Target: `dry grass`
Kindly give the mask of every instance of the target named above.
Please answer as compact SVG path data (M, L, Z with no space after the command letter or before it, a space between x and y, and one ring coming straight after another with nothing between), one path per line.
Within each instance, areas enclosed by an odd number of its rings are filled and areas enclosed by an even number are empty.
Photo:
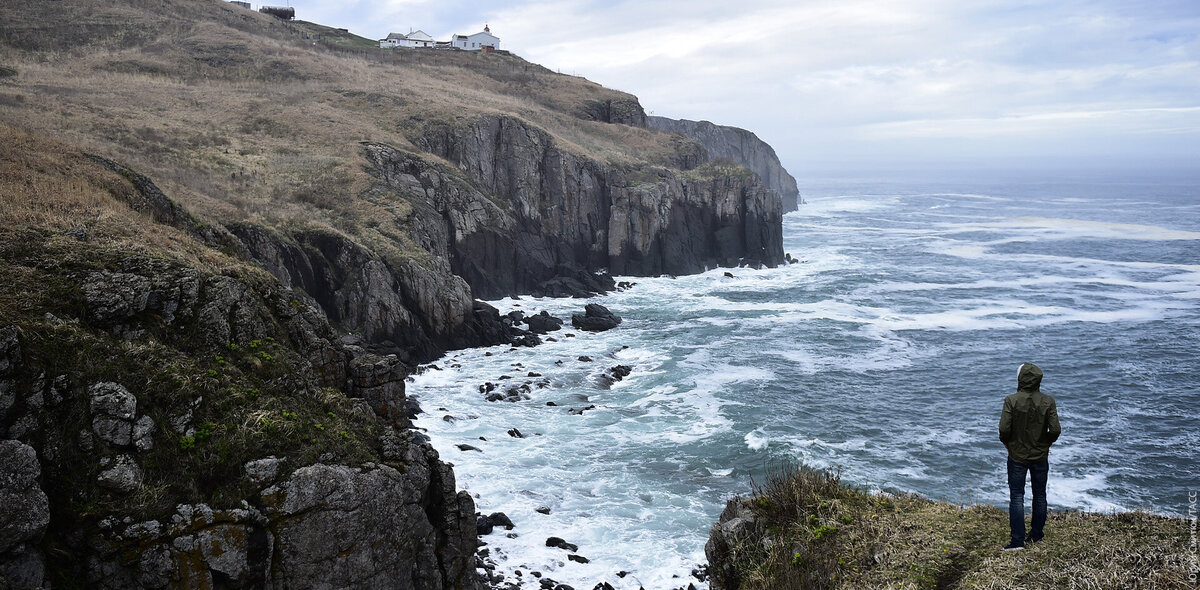
M149 213L130 207L140 199L128 180L104 167L67 145L0 123L0 185L0 243L24 241L23 233L31 231L55 234L54 240L71 241L78 238L62 235L69 231L99 247L167 256L210 270L241 264L194 240L178 229L154 222Z
M801 469L775 474L744 503L763 519L756 535L731 548L730 558L737 566L744 589L870 588L1057 589L1191 588L1186 569L1188 521L1140 512L1110 514L1051 512L1044 541L1019 552L1000 551L1008 536L1007 512L991 506L957 506L910 495L871 494L842 484L836 472Z
M583 79L555 73L505 53L357 49L331 38L330 45L312 43L313 24L288 23L213 0L128 0L118 3L96 0L63 0L50 3L10 3L0 8L0 65L18 73L0 79L0 123L122 162L153 179L168 194L192 212L225 221L329 226L354 236L384 212L358 198L371 184L360 151L360 141L375 141L415 151L408 138L431 121L463 123L483 114L505 114L530 122L550 133L562 149L626 167L669 163L675 150L668 135L647 130L583 120L578 115L588 101L632 98Z

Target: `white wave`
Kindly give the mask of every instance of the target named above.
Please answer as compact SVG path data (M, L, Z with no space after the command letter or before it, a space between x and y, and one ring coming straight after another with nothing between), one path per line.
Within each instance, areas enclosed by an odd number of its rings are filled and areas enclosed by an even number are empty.
M927 355L902 338L880 336L870 351L849 353L835 347L822 347L818 344L798 343L786 348L781 346L771 351L770 355L787 360L794 371L807 375L811 375L830 370L844 370L862 373L874 371L893 370L912 366L914 361ZM867 334L874 331L867 326L859 334Z
M933 193L926 196L948 197L952 197L955 199L967 199L991 201L1007 201L1011 200L1010 198L974 193Z
M1108 491L1107 476L1099 473L1092 473L1076 477L1057 475L1052 466L1047 485L1047 498L1052 504L1077 509L1091 511L1110 512L1122 510L1124 507L1102 497ZM1031 488L1027 485L1027 498L1031 497Z
M943 445L962 444L977 442L979 437L971 434L964 430L958 429L941 430L927 429L924 433L918 435L913 438L913 442L920 444L935 444L939 446Z
M746 434L744 438L748 448L755 451L764 450L769 444L769 438L761 428L758 428Z
M1200 240L1200 232L1173 229L1156 226L1111 222L1056 218L1028 217L1020 217L1015 219L977 225L981 228L1010 232L1015 231L1035 235L1040 239L1075 239L1082 238L1121 239L1154 241Z

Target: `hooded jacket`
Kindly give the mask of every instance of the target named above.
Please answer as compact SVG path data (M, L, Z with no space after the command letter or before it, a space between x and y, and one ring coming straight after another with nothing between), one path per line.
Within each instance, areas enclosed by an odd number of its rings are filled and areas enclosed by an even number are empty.
M1043 374L1040 368L1030 362L1019 367L1017 392L1005 398L999 426L999 439L1006 444L1010 458L1015 462L1024 463L1040 462L1047 459L1050 446L1058 439L1061 430L1054 398L1041 392L1040 385Z

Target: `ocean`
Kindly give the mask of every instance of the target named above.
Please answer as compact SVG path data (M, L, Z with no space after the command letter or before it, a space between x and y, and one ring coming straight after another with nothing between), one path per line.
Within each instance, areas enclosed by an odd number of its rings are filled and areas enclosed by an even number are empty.
M615 330L594 334L569 329L569 315L582 311L585 300L517 298L491 302L503 311L546 311L568 320L565 328L536 348L499 347L452 352L409 381L408 390L428 412L416 419L484 514L504 511L517 526L484 536L489 556L509 583L539 589L534 572L583 590L605 581L620 589L705 588L690 572L704 561L703 545L726 500L789 463L842 468L843 480L873 489L912 492L953 503L1006 505L1005 452L995 433L1003 397L1015 390L1018 365L1033 361L1046 372L1041 389L1057 398L1063 433L1050 455L1049 502L1052 510L1114 511L1138 508L1181 515L1200 478L1200 185L1123 182L956 182L829 180L802 183L806 204L784 218L785 249L800 262L775 269L718 269L687 277L629 278L635 287L594 299L625 319ZM505 389L529 383L528 401L488 403L478 387L490 381ZM545 546L552 535L574 544L589 563L568 562L566 551ZM603 374L618 364L633 369L610 387Z

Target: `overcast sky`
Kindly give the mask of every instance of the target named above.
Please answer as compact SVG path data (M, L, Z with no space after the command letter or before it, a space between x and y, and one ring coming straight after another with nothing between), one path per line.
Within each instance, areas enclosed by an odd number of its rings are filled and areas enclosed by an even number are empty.
M1004 0L794 0L711 0L667 1L505 0L481 3L452 0L293 0L299 18L342 27L371 38L421 28L441 41L453 33L475 33L488 22L504 48L536 63L638 95L649 113L679 118L700 119L748 128L773 145L788 169L798 175L879 168L1075 165L1200 168L1200 0Z

